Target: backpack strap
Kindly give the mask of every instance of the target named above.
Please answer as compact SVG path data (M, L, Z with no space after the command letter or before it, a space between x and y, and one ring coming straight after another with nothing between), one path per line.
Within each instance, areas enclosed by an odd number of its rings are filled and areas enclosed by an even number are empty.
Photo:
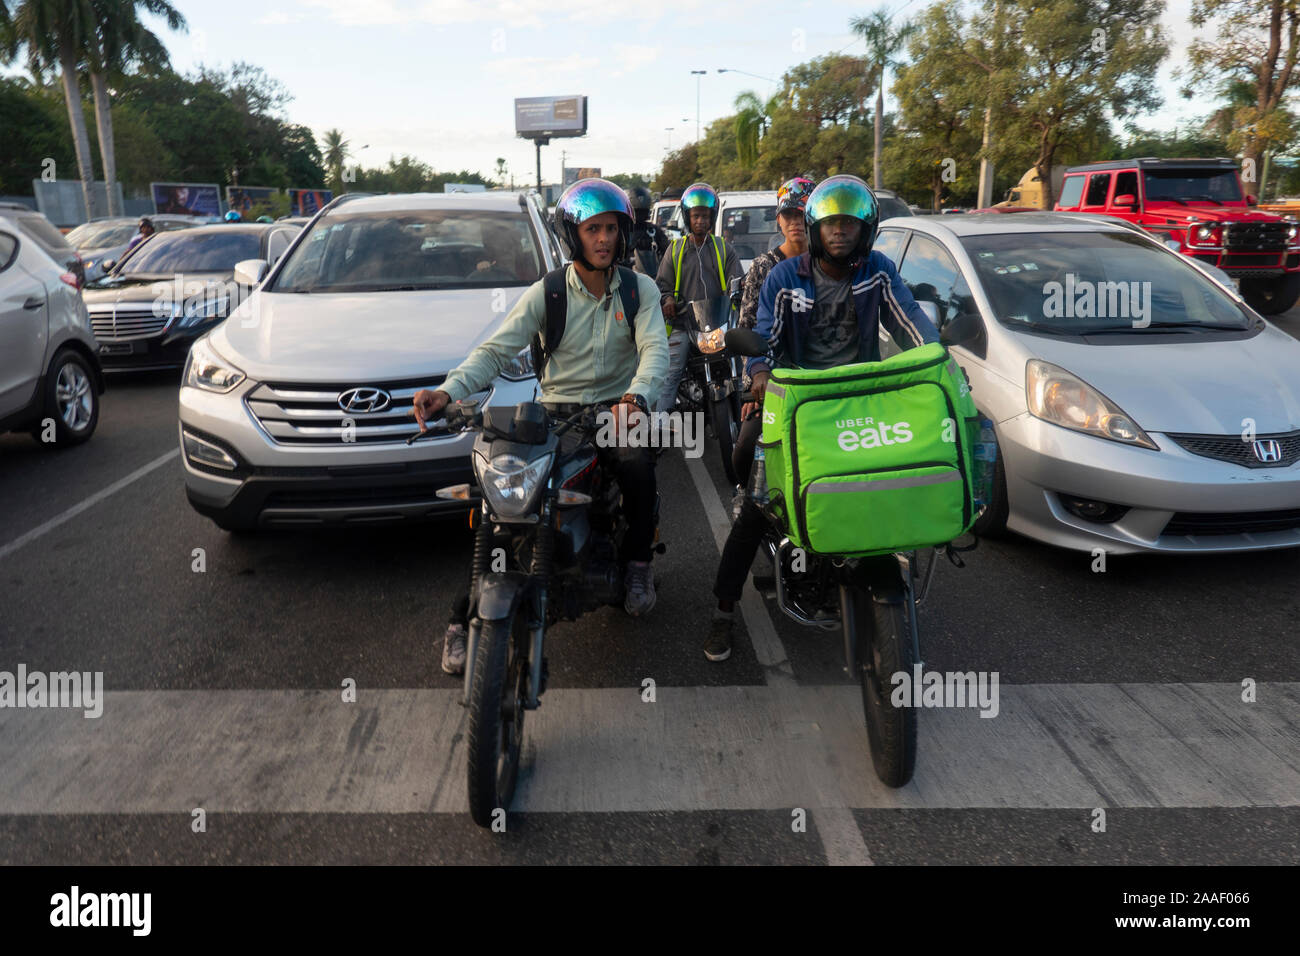
M563 336L567 317L567 292L566 283L567 267L562 267L547 273L543 279L543 285L545 312L545 334L535 334L531 344L533 367L539 383L551 355L558 346Z
M620 296L629 330L632 334L635 344L635 318L639 310L640 302L637 275L633 269L623 266L619 266L620 286Z

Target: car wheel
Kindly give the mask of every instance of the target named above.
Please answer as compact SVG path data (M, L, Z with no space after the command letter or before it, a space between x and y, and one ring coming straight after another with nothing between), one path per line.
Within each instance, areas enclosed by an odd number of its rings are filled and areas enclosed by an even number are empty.
M1240 291L1242 296L1253 309L1263 315L1279 315L1289 310L1300 297L1300 273L1291 273L1275 278L1243 278L1240 283Z
M32 428L33 437L44 444L52 445L56 448L66 448L81 444L90 438L97 426L99 407L99 396L96 389L94 375L89 363L81 354L72 350L63 350L56 354L51 363L45 384L44 419ZM44 424L46 418L54 422L54 439L51 443L43 440L48 431Z
M984 511L976 520L973 530L977 536L988 538L997 538L1005 535L1009 509L1003 459L999 445L996 456L993 483L990 499Z

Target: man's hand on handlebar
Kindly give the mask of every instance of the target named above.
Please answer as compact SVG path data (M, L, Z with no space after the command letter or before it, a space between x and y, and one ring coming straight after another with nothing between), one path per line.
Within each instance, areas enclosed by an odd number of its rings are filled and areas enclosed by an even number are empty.
M422 434L427 431L426 422L436 419L449 403L451 398L448 393L440 389L435 390L421 389L413 396L413 413Z
M676 314L676 302L671 298L665 298L662 303L662 311L665 318L670 319L674 318Z

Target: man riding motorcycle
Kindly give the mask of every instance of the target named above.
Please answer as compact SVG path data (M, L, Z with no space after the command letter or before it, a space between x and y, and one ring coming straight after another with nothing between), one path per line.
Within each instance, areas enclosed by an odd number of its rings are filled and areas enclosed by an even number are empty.
M555 414L570 414L574 405L610 405L620 437L636 426L657 398L668 367L668 343L656 285L649 277L636 275L639 311L625 316L622 277L616 265L627 249L633 214L624 191L604 179L584 179L565 190L555 209L555 231L572 263L564 269L565 318L562 340L547 344L549 359L541 373L542 402ZM656 493L655 461L650 449L619 442L616 448L601 448L603 464L614 472L622 492L627 528L619 558L625 566L626 612L635 617L650 612L656 600L651 569ZM471 353L437 390L422 389L413 397L414 413L421 430L450 403L487 387L547 325L545 278L527 288L495 334ZM442 666L445 673L463 673L469 597L464 595L454 607L445 638Z
M745 405L738 448L747 448L750 455L762 425L758 414L772 367L823 368L879 360L878 331L881 323L903 350L940 340L937 331L916 302L890 259L872 248L879 226L879 204L867 184L857 176L837 175L822 182L809 194L804 211L809 251L775 264L760 290L755 331L769 341L770 353L747 362L754 401ZM724 546L713 591L718 601L704 653L710 661L725 661L731 654L734 604L740 597L768 521L753 500L746 495Z
M654 278L658 272L659 265L668 249L670 241L666 232L649 220L654 202L649 190L642 186L634 186L626 191L634 216L634 220L627 253L621 263L640 273Z
M684 307L687 302L727 296L730 279L744 274L736 251L724 240L714 235L720 204L716 191L706 183L696 183L687 188L682 196L680 206L684 221L689 231L688 236L674 240L660 266L657 277L658 288L662 293L662 309L669 331L670 366L657 407L658 411L671 411L689 355L689 340L685 330L671 328L678 307Z

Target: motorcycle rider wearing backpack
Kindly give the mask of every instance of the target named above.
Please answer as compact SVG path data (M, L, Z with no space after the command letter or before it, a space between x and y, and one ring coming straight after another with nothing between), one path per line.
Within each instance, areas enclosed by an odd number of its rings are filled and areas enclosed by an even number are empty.
M878 330L882 324L902 350L940 340L936 329L917 304L889 258L872 248L879 224L879 203L865 182L856 176L837 175L818 184L808 197L804 212L810 251L775 264L760 290L755 331L769 341L769 355L749 359L746 367L755 401L745 407L738 446L751 449L761 429L761 420L748 414L760 406L772 367L823 368L879 360ZM734 603L739 600L768 521L754 501L746 494L724 547L713 589L718 602L704 654L711 661L727 660L731 651Z
M447 404L485 388L532 342L540 367L541 400L553 413L569 415L580 405L599 404L611 406L620 438L648 412L657 398L668 367L667 338L655 282L617 264L627 248L633 215L625 192L604 179L584 179L566 190L555 207L555 231L572 264L545 276L525 291L494 335L471 352L437 390L421 389L413 398L415 416L422 432ZM656 492L655 461L650 448L629 446L621 441L617 447L600 449L602 461L617 476L628 526L619 558L625 566L626 612L635 617L649 612L656 600L651 570ZM454 607L444 641L442 669L451 674L464 672L469 597L465 594ZM562 337L548 342L553 331Z
M657 276L659 265L671 242L666 232L650 221L653 204L653 197L649 190L642 186L628 188L627 195L635 217L627 253L621 264L632 268L637 272L653 278Z
M682 195L680 208L689 235L673 241L659 268L657 283L662 295L662 311L669 329L670 366L657 407L657 411L671 411L689 354L689 340L684 329L673 329L672 324L678 308L692 301L728 296L729 279L742 276L744 270L733 247L714 233L720 206L716 190L704 183L696 183L687 188Z

